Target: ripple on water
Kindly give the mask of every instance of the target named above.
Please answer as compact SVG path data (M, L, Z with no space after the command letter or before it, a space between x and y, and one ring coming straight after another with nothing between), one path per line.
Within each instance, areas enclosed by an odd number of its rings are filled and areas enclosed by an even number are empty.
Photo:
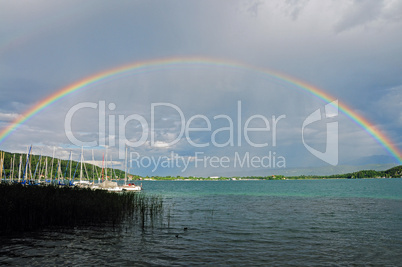
M203 194L191 195L179 194L165 199L167 208L164 220L155 224L153 228L142 229L133 223L128 223L119 228L107 226L96 226L71 229L45 230L1 239L0 252L0 263L4 264L37 266L50 265L107 265L111 266L154 265L203 265L207 264L236 265L368 265L390 265L398 266L402 260L400 250L402 246L402 217L401 200L377 198L337 196L331 195L327 197L281 196L254 194L225 194L225 190L232 192L230 188L221 187L221 194L208 195L208 184L198 183L183 183L181 191L191 191L191 186L202 185ZM258 192L273 189L263 187L273 185L259 183ZM358 191L360 187L349 188L351 183L346 182L349 191ZM323 191L327 190L328 182L321 182ZM304 183L300 190L311 190ZM335 181L339 188L345 187L341 182ZM254 190L256 183L251 183L249 190ZM319 190L321 186L313 183L315 190ZM213 186L224 185L216 181ZM352 186L362 185L359 181ZM366 185L366 192L372 190ZM247 190L246 183L241 186ZM169 221L166 215L169 209ZM281 186L275 185L276 190Z

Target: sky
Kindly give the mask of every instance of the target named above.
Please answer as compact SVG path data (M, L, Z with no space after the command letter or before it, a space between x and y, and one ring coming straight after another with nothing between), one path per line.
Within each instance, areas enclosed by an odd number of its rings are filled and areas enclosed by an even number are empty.
M125 147L129 147L127 155L130 172L146 176L165 175L178 176L272 175L277 169L310 168L341 165L360 165L376 163L401 164L399 160L361 126L330 102L348 106L353 113L367 120L371 126L383 133L400 154L402 147L402 2L397 0L310 0L154 1L98 1L0 0L0 131L4 130L47 97L75 83L98 73L141 62L154 62L141 69L135 69L72 92L38 112L0 141L0 149L12 152L26 152L28 146L33 145L33 153L68 159L71 150L74 159L78 161L83 144L85 161L94 162L100 165L105 154L109 165L124 169ZM326 101L290 82L302 81L332 97ZM288 80L275 77L278 72Z

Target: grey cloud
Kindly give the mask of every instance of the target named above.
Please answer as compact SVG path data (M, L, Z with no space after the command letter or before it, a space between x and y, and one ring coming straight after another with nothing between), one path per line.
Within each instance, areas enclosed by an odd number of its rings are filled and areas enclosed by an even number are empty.
M353 0L348 6L338 22L334 27L335 32L339 33L345 31L361 26L365 26L375 22L383 23L394 22L398 22L402 17L402 5L400 1L371 0Z
M171 2L149 1L88 1L86 6L78 12L74 3L63 2L66 13L74 15L72 20L58 20L46 19L38 21L30 18L60 12L58 5L45 5L46 9L37 8L23 23L9 15L0 17L0 31L12 39L12 32L23 33L27 20L32 22L32 33L25 41L2 54L0 81L0 114L21 113L51 93L100 71L143 60L188 56L196 56L227 59L247 63L258 68L278 70L288 75L290 80L296 77L320 88L342 101L377 124L398 143L402 141L396 133L400 132L398 99L402 79L400 75L402 38L400 37L401 1L359 1L347 2L313 0L307 1L190 1ZM301 142L301 127L303 119L326 102L295 85L251 69L203 64L184 64L150 69L144 69L122 75L68 95L32 118L1 144L1 148L17 148L24 151L30 143L42 144L50 154L52 146L56 145L67 151L70 143L64 131L64 118L69 108L78 103L86 101L97 103L102 100L117 104L114 111L107 111L107 115L125 115L138 114L150 121L150 104L158 102L168 102L180 107L188 120L194 114L203 114L213 121L213 129L226 126L224 120L213 120L214 115L225 114L236 119L237 101L241 99L244 119L256 113L268 116L286 114L287 116L278 129L278 145L275 149L289 158L289 164L317 164L321 163L306 151ZM175 110L161 110L157 116L156 136L160 147L151 147L147 144L134 150L146 155L164 155L170 149L181 155L192 156L196 150L184 139L168 149L162 145L173 139L180 131ZM385 153L383 148L344 115L340 115L339 122L342 127L340 141L343 159ZM98 110L82 110L74 116L73 129L79 138L90 140L98 138ZM231 155L236 151L264 154L267 150L253 150L249 146L218 148L209 147L202 150L210 155ZM133 121L127 124L127 138L133 141L138 140L142 129ZM309 136L308 141L320 148L325 141L324 133ZM209 141L210 134L193 136L196 142ZM378 31L364 31L362 26L377 26ZM353 151L348 148L351 144L363 148ZM96 150L96 158L101 160L101 152ZM221 135L219 141L224 142L227 136ZM266 136L260 136L256 141L263 141ZM110 153L116 153L116 148L110 148ZM387 88L396 87L392 94ZM319 130L326 130L324 122ZM54 26L42 26L45 22ZM10 29L3 30L7 24ZM14 15L18 9L12 9Z
M285 9L288 15L294 20L296 20L304 8L309 2L309 0L286 0L286 5L287 3L286 9Z

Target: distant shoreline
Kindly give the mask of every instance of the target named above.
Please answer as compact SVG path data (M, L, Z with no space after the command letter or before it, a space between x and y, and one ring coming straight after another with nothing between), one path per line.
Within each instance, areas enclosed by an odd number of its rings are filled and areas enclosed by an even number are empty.
M363 170L351 173L330 175L326 176L312 175L288 176L281 175L261 176L243 176L221 177L216 176L212 177L202 178L204 177L189 177L175 176L177 177L167 176L141 177L140 180L147 181L214 181L248 181L271 180L314 180L337 179L377 179L402 178L402 165L383 171L367 170Z
M0 180L15 180L20 175L24 176L25 170L32 177L28 180L43 179L56 179L79 180L82 175L82 180L91 180L95 181L100 179L119 180L126 176L128 181L138 180L142 181L150 180L154 181L167 180L174 180L183 181L198 180L202 181L237 180L308 180L331 179L350 179L373 178L381 179L382 178L402 178L402 165L397 166L383 171L369 170L362 170L344 174L324 175L301 175L297 176L275 175L263 176L259 175L245 176L212 176L206 177L186 176L141 176L137 174L126 173L118 169L107 167L103 168L86 162L80 162L69 160L63 160L55 158L45 157L34 155L29 155L29 164L26 164L28 155L18 153L13 153L0 151L2 153L0 171ZM79 164L84 165L83 172L77 171ZM46 162L50 164L48 171ZM16 173L19 171L18 166L20 167L20 174ZM20 165L18 165L18 157L20 160Z
M197 179L193 178L195 179L152 179L134 180L137 181L275 181L280 181L280 179L251 179L242 178L234 180L233 180L229 178L216 179L202 178ZM302 178L299 179L295 178L291 178L281 179L281 180L285 181L296 180L345 180L366 179L398 179L402 178L402 177L391 177L393 178L385 177L366 177L364 178ZM122 181L124 180L120 180L118 181Z

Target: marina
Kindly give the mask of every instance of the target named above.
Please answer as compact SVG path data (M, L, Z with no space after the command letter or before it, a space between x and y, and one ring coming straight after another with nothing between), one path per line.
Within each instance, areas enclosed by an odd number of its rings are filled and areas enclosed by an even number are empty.
M6 152L1 152L0 157L0 179L1 183L19 183L23 185L52 185L72 187L87 188L95 190L106 190L112 192L120 192L124 191L137 192L142 191L142 185L137 185L132 181L127 181L127 160L125 160L125 171L117 170L120 175L124 175L124 184L118 183L121 179L116 174L116 170L112 167L108 169L107 162L107 150L106 153L106 159L103 157L101 168L95 165L93 150L91 164L84 160L84 151L82 147L78 162L72 161L73 155L70 150L68 161L55 158L55 148L53 151L53 156L50 158L46 156L32 154L32 145L27 150L26 154L15 154L7 153L10 161L6 161ZM19 164L15 164L16 155L19 157ZM108 177L108 170L111 175Z

